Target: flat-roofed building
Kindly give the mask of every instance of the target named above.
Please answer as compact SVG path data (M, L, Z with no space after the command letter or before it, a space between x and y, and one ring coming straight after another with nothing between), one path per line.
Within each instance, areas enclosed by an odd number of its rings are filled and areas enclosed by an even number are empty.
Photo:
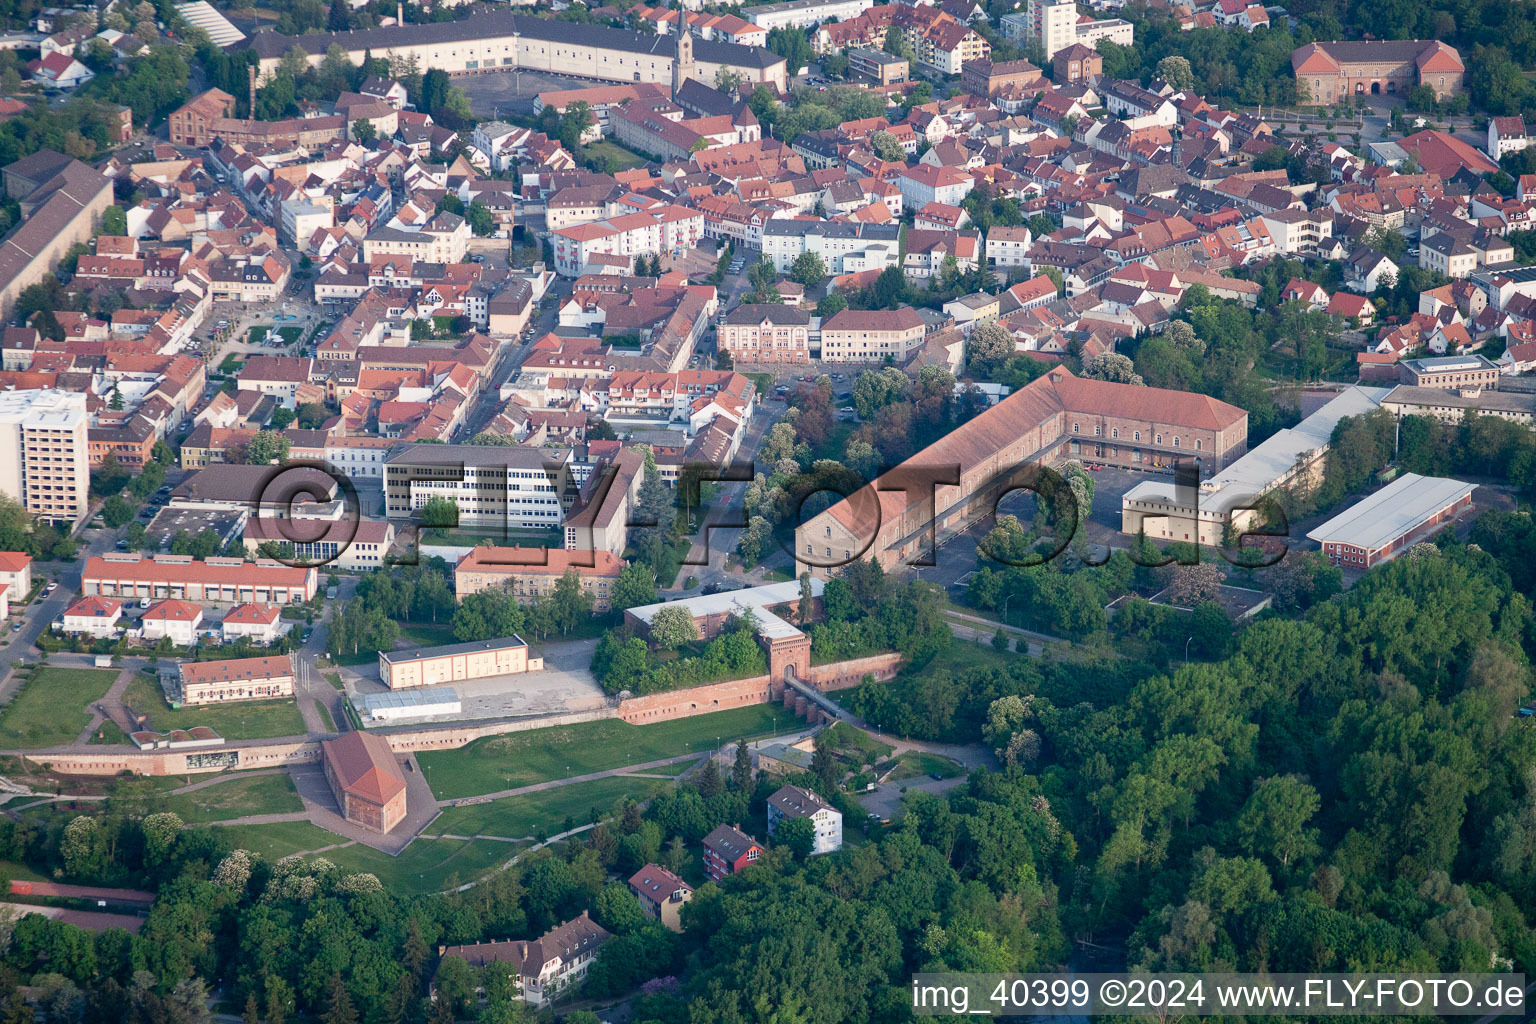
M1309 494L1321 481L1333 431L1344 417L1368 415L1378 408L1390 389L1355 386L1347 389L1292 428L1280 430L1217 474L1192 486L1165 477L1148 479L1122 494L1122 533L1133 535L1140 533L1157 540L1187 541L1210 547L1222 546L1229 525L1243 530L1262 517L1247 507L1268 493L1282 487L1298 494Z
M569 472L570 450L478 445L438 445L416 444L392 452L384 461L386 514L391 519L411 519L433 496L454 500L461 523L547 529L559 527L574 496Z
M454 573L455 592L460 602L467 595L486 590L500 590L511 594L522 604L548 597L567 571L574 572L583 591L593 597L593 611L601 613L609 610L612 589L627 562L608 550L578 550L526 547L505 547L480 545L475 547L460 559Z
M886 86L907 81L910 73L909 62L903 58L874 47L851 47L848 51L848 70L877 86Z
M179 697L172 701L173 705L190 706L237 701L268 700L294 696L295 677L293 659L289 654L208 662L182 662L179 673Z
M407 786L396 757L388 742L380 736L354 730L321 742L324 773L344 817L349 821L381 833L388 833L405 818L407 807Z
M1459 423L1469 413L1506 419L1529 427L1536 426L1536 395L1492 390L1466 391L1432 387L1415 387L1404 385L1394 388L1382 402L1382 407L1398 416L1415 415L1432 417L1448 423Z
M392 690L543 670L543 659L529 656L528 645L516 635L507 638L379 653L380 680Z
M1386 486L1308 533L1306 537L1319 543L1324 554L1333 564L1351 568L1367 569L1387 561L1426 537L1438 527L1455 519L1472 505L1471 494L1477 485L1446 478L1425 477L1411 473L1403 473Z
M1497 365L1484 357L1476 354L1471 355L1401 360L1398 364L1399 381L1405 385L1422 388L1438 388L1462 391L1474 391L1485 388L1497 389L1501 374Z
M275 561L212 557L202 560L180 555L158 555L149 557L133 554L111 554L89 557L82 574L83 594L127 598L177 598L204 604L256 602L278 604L291 604L311 600L316 594L318 574L314 568L294 568Z
M462 713L462 703L456 691L450 687L432 687L434 688L358 695L353 697L354 704L365 721L376 724L386 724L400 721L457 716Z
M74 523L83 518L89 507L89 423L85 393L51 389L43 390L13 390L0 392L0 492L18 501L26 511L42 519Z
M387 521L346 517L338 520L311 518L276 519L254 516L244 524L243 542L248 555L278 558L299 565L327 566L353 570L365 570L383 566L395 538L395 526Z

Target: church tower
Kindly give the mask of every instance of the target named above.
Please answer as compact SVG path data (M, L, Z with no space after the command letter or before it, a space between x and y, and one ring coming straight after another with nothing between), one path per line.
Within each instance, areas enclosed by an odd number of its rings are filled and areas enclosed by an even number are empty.
M680 9L677 13L677 46L672 77L672 98L676 99L686 81L697 76L693 53L693 40L686 18L686 12Z

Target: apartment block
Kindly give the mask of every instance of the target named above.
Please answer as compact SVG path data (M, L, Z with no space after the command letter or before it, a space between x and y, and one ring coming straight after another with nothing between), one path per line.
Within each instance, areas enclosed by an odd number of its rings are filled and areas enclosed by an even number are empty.
M0 492L20 502L29 513L47 520L78 522L89 507L89 428L85 393L50 390L0 391Z
M486 590L500 590L512 594L521 604L547 597L567 571L575 571L582 590L593 597L593 611L609 611L611 590L626 564L618 555L606 550L575 550L528 547L503 547L482 545L474 548L457 563L454 575L455 592L459 600L470 594Z

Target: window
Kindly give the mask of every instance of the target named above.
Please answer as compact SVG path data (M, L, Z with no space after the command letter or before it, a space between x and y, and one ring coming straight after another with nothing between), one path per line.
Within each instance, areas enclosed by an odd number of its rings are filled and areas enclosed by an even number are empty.
M1195 444L1195 448L1197 451L1202 450L1203 446L1202 440L1196 438Z
M1175 436L1172 441L1173 447L1177 448L1181 447L1181 440L1179 437Z
M1079 424L1074 422L1072 426L1072 432L1075 434L1079 433Z
M1141 438L1141 431L1135 431L1133 436L1133 440L1139 442Z
M1163 439L1161 433L1155 435L1155 443L1159 445L1163 444Z

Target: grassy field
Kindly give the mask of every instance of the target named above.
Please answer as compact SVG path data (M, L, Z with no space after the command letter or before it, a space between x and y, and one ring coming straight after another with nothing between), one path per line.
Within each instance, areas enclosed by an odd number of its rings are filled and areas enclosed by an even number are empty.
M547 836L563 831L566 819L573 819L576 826L590 823L593 809L606 813L621 796L642 799L672 784L659 780L615 776L497 800L492 802L445 809L432 825L432 831L443 834L466 836L487 835L518 839L541 834Z
M604 155L616 163L614 170L622 170L642 166L647 162L645 158L638 155L613 143L605 141L588 145L582 148L584 158L591 158Z
M888 756L895 748L890 745L876 740L868 733L842 722L836 722L821 734L821 742L830 743L835 751L862 762L867 754L872 753L881 758Z
M255 739L304 735L306 731L301 714L294 699L234 703L228 706L202 706L173 710L166 701L158 683L143 674L136 674L124 695L124 701L136 714L147 715L149 729L160 732L203 726L211 728L227 739Z
M962 775L962 770L959 764L949 758L923 751L909 751L897 759L898 768L885 781L894 782L906 779L926 777L936 773L946 779Z
M221 362L217 371L227 375L237 373L244 365L244 360L240 359L236 353L230 353Z
M226 820L247 815L299 812L304 809L289 775L283 773L231 779L190 793L166 796L161 802L161 809L173 811L189 822L205 822Z
M451 623L444 622L435 624L427 623L404 623L401 627L401 634L404 639L423 646L433 646L457 643Z
M331 732L337 731L333 717L329 709L323 702L316 700L314 704L327 730Z
M766 735L777 726L786 731L800 727L798 721L778 705L758 705L638 727L615 719L481 739L458 750L422 752L417 756L435 795L441 800L472 796L689 753L701 753L715 746L717 736L723 745L733 744L737 738Z
M291 345L297 342L303 335L303 327L294 325L286 325L277 329L277 333L282 337L287 344Z
M321 856L348 870L374 873L390 891L426 892L440 891L456 878L460 883L476 878L501 861L514 856L523 845L492 840L460 840L417 838L397 856L393 857L359 844L328 851Z
M256 825L228 826L228 833L236 848L242 848L258 854L271 861L302 852L321 848L346 841L344 838L305 821L296 821Z
M257 325L250 328L245 341L249 344L259 344L264 341L271 330L271 325Z
M63 745L72 742L90 723L92 715L85 707L103 696L118 676L117 670L94 670L44 667L37 669L0 716L0 748L31 749Z
M115 722L107 720L100 725L88 742L93 745L123 745L129 742L126 736Z

